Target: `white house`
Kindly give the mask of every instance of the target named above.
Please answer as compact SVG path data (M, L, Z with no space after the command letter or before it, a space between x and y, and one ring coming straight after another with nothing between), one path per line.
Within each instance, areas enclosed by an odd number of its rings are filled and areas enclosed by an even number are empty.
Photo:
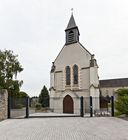
M98 66L93 54L92 54L79 42L79 38L80 34L78 27L77 27L74 19L73 14L72 14L67 27L65 31L66 36L66 40L64 45L62 49L56 58L52 65L51 71L50 74L50 107L54 112L65 113L76 113L74 114L80 113L80 97L83 96L84 98L84 111L86 112L89 108L89 97L92 96L93 98L93 109L99 109L99 87L98 70Z

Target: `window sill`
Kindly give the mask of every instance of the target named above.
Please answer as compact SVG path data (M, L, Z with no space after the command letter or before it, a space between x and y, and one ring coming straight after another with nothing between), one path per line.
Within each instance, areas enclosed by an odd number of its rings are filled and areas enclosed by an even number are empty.
M78 84L74 84L73 87L78 87L79 85Z
M71 89L71 85L67 85L66 84L65 89Z
M79 89L79 85L78 84L75 84L72 86L72 90L78 90Z

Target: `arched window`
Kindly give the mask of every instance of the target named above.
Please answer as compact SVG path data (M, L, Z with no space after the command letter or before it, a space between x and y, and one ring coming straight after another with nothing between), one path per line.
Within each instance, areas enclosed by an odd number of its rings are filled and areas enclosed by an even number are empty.
M66 68L66 85L70 85L70 67L68 65Z
M68 37L68 41L71 42L75 41L74 40L74 32L71 30L69 33Z
M78 67L79 66L75 65L73 67L73 82L74 84L78 84Z

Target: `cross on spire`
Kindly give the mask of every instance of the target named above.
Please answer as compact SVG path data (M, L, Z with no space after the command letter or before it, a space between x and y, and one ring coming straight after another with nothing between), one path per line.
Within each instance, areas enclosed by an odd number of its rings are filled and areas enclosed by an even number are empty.
M71 8L71 13L73 16L73 10L75 9Z

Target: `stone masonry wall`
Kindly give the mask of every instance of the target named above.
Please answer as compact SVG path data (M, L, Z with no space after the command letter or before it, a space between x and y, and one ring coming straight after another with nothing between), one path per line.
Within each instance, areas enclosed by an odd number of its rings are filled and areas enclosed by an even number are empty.
M8 100L8 95L7 90L0 90L0 120L7 119L7 114L8 110L7 112Z

